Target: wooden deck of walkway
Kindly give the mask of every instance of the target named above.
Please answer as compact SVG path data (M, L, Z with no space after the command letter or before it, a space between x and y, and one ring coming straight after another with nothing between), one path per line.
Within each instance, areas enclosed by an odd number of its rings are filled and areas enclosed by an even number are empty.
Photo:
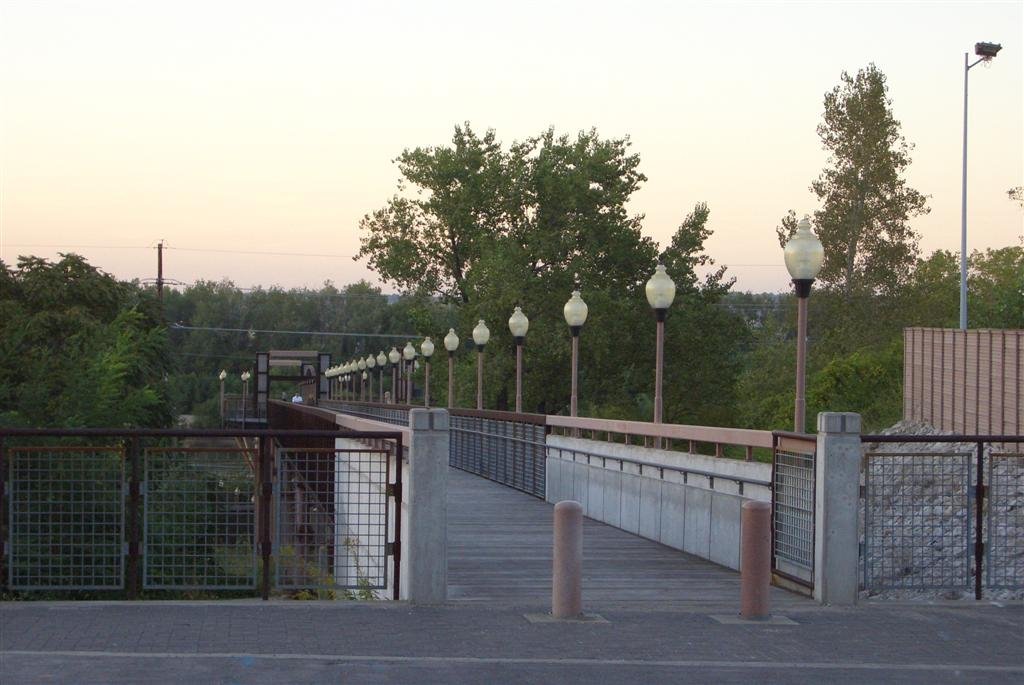
M450 600L497 603L530 606L550 606L552 552L552 504L457 469L450 469L448 485L448 537L449 571L448 592ZM739 606L739 573L596 521L584 519L584 608L589 611L604 607L641 608L690 608ZM772 606L810 605L811 600L773 587Z

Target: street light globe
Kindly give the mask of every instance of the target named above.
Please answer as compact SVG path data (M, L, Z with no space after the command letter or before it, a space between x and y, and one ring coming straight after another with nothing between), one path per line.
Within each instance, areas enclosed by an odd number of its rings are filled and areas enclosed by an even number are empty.
M508 321L509 329L514 338L519 339L524 338L527 333L529 326L529 320L522 311L520 306L516 306Z
M389 361L393 364L397 364L400 360L402 355L397 351L396 347L392 347L392 348L388 354Z
M371 354L367 356L365 361L367 369L373 369L376 365L376 358Z
M388 358L382 349L378 354L376 358L376 362L378 366L383 367L388 362Z
M455 332L454 328L450 328L443 340L444 346L447 351L453 353L458 349L460 342L459 338Z
M663 264L657 264L655 273L645 285L645 291L647 299L651 307L656 310L666 310L672 303L675 297L676 287L674 283L667 273Z
M364 370L362 373L362 380L367 380L368 376L367 372Z
M814 280L821 268L824 260L824 250L820 241L811 230L809 218L805 215L798 224L796 232L785 245L784 256L786 266L793 280Z
M412 342L407 341L406 345L403 349L402 353L405 360L409 361L414 359L416 355L415 349L411 343Z
M572 328L577 328L583 326L588 316L588 307L581 297L580 291L577 290L572 292L570 299L566 302L563 308L563 314L568 325Z
M365 371L367 367L367 363L365 359L359 359L357 363L357 367L359 371Z
M475 344L479 347L483 347L489 341L490 333L483 319L480 319L472 332L472 336Z
M431 337L427 336L421 344L420 349L421 353L423 357L429 359L435 351L435 347L432 341Z
M227 375L227 374L226 370L222 370L219 374L218 377L220 381L224 381L226 379Z
M251 375L249 371L244 371L241 375L241 380L246 381L250 379Z

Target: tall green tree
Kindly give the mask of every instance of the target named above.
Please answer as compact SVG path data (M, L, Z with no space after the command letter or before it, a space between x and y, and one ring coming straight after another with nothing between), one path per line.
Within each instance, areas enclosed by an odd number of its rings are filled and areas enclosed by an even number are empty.
M822 145L829 155L827 166L810 187L822 205L814 214L816 231L825 248L825 261L819 277L824 283L837 288L846 295L859 289L882 293L895 292L910 278L918 251L918 237L909 224L911 218L928 212L925 196L907 184L905 174L911 162L912 145L902 136L900 123L894 116L885 75L872 63L852 75L843 71L839 85L825 95L823 120L817 129ZM778 230L782 243L795 231L795 215L789 213Z
M94 267L78 255L64 254L55 263L35 257L22 257L13 270L0 262L0 399L0 423L37 426L156 427L168 426L172 419L165 379L170 370L166 331L155 297L134 284L121 282Z

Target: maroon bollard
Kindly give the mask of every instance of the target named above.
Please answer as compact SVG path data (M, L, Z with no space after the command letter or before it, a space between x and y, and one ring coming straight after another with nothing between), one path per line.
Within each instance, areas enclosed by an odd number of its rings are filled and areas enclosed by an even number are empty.
M582 614L582 561L583 549L582 544L583 516L581 503L571 500L557 502L554 508L552 614L555 619L576 618Z
M741 513L741 617L745 619L764 619L769 617L770 602L771 556L770 542L771 536L771 503L751 500L743 503Z

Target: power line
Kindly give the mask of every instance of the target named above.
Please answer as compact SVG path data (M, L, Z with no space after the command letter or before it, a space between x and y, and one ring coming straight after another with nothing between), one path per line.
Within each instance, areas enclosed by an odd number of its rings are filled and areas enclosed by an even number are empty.
M322 258L340 258L353 259L354 255L288 252L266 251L206 248L195 248L167 246L166 249L171 250L197 252L226 253L231 254L263 255L276 256L288 256Z
M261 333L314 336L337 337L376 338L409 339L419 338L417 335L409 334L359 333L348 333L317 331L306 331L259 329L250 329L219 327L186 326L178 323L172 323L168 327L173 330L205 331L251 333Z

